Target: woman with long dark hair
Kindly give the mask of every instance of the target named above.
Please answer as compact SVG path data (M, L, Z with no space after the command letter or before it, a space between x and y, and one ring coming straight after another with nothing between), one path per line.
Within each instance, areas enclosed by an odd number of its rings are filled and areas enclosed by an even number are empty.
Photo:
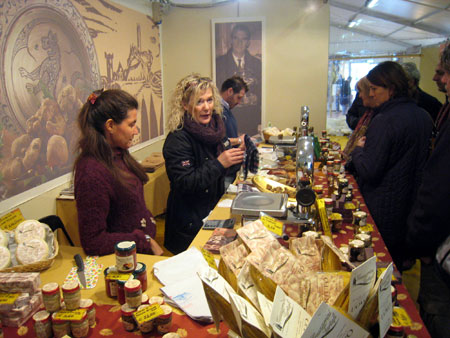
M146 206L143 191L143 184L148 181L148 177L141 165L132 157L128 150L132 143L133 137L138 134L136 123L138 103L134 97L122 90L113 89L104 91L100 90L92 93L81 109L78 118L81 134L79 142L79 153L74 165L74 189L77 207L80 239L85 252L90 255L104 255L113 253L115 244L121 241L135 241L138 253L161 254L162 250L154 240L156 229L154 218Z
M406 74L402 67L396 62L386 61L373 68L367 75L370 85L369 95L375 107L372 119L366 135L357 141L357 145L351 154L351 159L362 194L391 255L398 268L402 269L407 216L412 206L421 178L424 165L428 156L432 127L432 120L426 111L418 107L413 98L413 93Z

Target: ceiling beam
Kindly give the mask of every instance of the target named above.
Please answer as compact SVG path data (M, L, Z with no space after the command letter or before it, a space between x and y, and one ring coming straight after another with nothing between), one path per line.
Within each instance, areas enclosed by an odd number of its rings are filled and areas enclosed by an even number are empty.
M355 27L351 28L335 23L330 22L330 26L331 26L344 30L352 32L382 40L387 41L394 44L408 48L414 47L414 45L407 43L403 41L394 39L378 34L370 32L355 28Z
M361 14L392 22L409 27L415 28L417 29L447 37L450 35L450 30L441 29L424 24L418 22L425 18L424 16L418 20L409 20L388 14L383 13L372 10L365 7L359 7L346 4L338 2L334 0L330 0L329 5L349 11ZM441 11L445 11L449 6L444 9L434 11L425 17L436 14Z

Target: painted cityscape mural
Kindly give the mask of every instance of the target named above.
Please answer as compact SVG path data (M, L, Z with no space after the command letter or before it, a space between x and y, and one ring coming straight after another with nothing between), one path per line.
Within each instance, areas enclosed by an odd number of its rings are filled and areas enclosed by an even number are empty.
M147 16L106 0L10 0L0 2L0 158L0 207L1 202L71 172L75 155L74 150L79 136L76 121L79 109L93 90L101 88L119 88L129 92L137 98L141 109L138 118L139 135L134 138L134 144L145 142L164 134L162 107L162 96L159 27Z

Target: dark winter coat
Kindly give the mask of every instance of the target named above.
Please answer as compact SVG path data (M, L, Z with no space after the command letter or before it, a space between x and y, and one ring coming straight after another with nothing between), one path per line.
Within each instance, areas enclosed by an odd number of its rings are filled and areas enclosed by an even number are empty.
M202 221L216 205L224 192L224 177L227 171L218 160L216 155L217 145L211 145L200 142L184 129L169 133L163 147L163 154L171 189L168 199L165 223L165 235L164 246L174 254L184 251L190 244L202 226Z
M416 195L421 179L423 168L428 156L429 144L433 126L432 121L428 113L417 106L413 100L408 98L398 98L387 101L376 110L366 134L365 147L358 147L351 153L352 163L356 171L358 182L363 196L371 214L394 260L398 266L401 260L406 232L406 221Z

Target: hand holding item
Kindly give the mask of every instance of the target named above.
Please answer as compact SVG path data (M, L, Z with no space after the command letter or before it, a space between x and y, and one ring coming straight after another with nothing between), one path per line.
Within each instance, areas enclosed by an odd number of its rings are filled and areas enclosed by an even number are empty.
M244 158L244 151L239 148L231 148L221 153L218 157L218 161L222 164L224 168L228 168L233 165L238 164L243 162Z
M360 147L364 147L366 139L366 136L363 136L357 140L356 145L356 146Z
M146 236L147 241L150 243L151 250L153 255L162 256L163 254L163 250L159 245L154 239L147 235Z

